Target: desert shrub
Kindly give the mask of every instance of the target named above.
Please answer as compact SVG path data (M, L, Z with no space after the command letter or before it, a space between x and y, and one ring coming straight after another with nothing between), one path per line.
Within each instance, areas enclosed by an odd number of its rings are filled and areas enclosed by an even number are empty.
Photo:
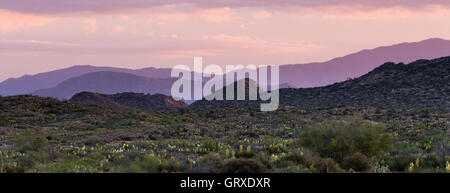
M384 125L366 122L359 119L355 119L349 122L335 121L327 121L317 122L307 126L301 133L299 139L301 145L308 147L318 152L323 157L330 157L336 160L340 161L345 157L359 152L369 157L378 155L391 148L392 144L390 136L385 130Z
M317 158L314 162L311 168L312 171L322 173L337 173L341 171L339 167L334 161L333 159L329 158Z
M257 160L264 165L269 169L272 169L276 163L273 162L270 155L265 152L260 152L260 154L259 152L255 158L252 158Z
M310 163L306 160L305 156L297 153L293 154L290 154L285 157L286 160L292 161L296 163L297 164L305 165L309 165Z
M343 168L348 170L351 169L358 172L362 172L366 171L370 169L370 162L366 156L360 153L356 153L356 154L350 156L346 156L343 160L342 165Z
M139 157L132 160L126 157L119 160L114 161L118 165L110 171L113 173L157 173L161 172L161 165L163 160L162 159L156 156L152 155L144 155L146 156Z
M83 141L83 144L89 146L95 146L99 144L103 144L104 143L104 139L103 141L100 137L96 136L91 136L89 137Z
M165 159L161 164L161 172L166 173L181 172L183 171L185 167L181 162L177 160L173 157L169 159Z
M237 151L235 156L237 157L235 158L251 158L255 157L255 153L251 151L247 151L245 150L241 152L239 151Z
M36 164L41 163L45 163L50 162L50 154L46 152L36 152L32 151L26 153L25 156L22 156L18 158L18 164L21 166L25 168L33 168Z
M398 142L394 145L395 147L393 151L393 152L403 154L411 154L418 153L420 152L420 148L419 148L413 144L412 144L405 142Z
M414 156L410 155L398 155L391 157L388 161L389 169L392 171L402 171L400 172L406 171L410 164L411 163L413 163L416 159Z
M208 172L215 173L220 172L222 167L223 167L223 160L218 153L210 153L200 157L199 162L199 164L193 168L191 169L200 172Z
M44 137L37 133L31 130L26 130L24 133L17 137L16 142L15 140L15 145L19 152L24 153L30 151L38 151L42 150L48 146L48 140Z
M9 121L3 117L0 117L0 126L9 126Z
M444 168L445 166L445 160L441 159L436 155L431 154L424 157L421 161L423 167L438 168L436 167Z
M424 168L414 167L412 171L410 172L415 173L447 173L444 169L440 168L441 169L435 168Z
M282 153L287 151L287 148L285 144L279 143L275 143L277 144L272 144L267 146L266 149L269 153Z
M13 165L4 165L2 169L2 172L7 173L24 173L25 171L25 170L21 165L15 164Z
M301 166L305 167L309 167L312 163L305 158L305 156L298 154L289 154L287 155L282 157L273 162L273 168L279 168L296 167Z
M267 168L261 163L258 161L250 159L232 159L225 163L223 167L222 172L229 173L262 173L267 172Z
M278 137L269 136L265 136L262 141L262 142L264 145L266 151L270 153L283 153L287 152L287 149L286 144L284 140Z
M249 159L255 157L255 153L251 152L244 152L240 153L242 152L237 152L236 154L236 158L245 158Z
M212 139L208 137L204 137L200 139L202 147L207 151L209 152L211 151L215 151L216 149L216 142Z
M304 165L302 166L308 167L312 165L313 164L313 160L317 157L316 153L312 152L311 151L307 149L302 148L300 149L295 149L291 151L283 158L290 161L291 161L299 165Z
M37 166L37 171L43 171L46 173L95 173L104 172L98 168L94 166L82 163L80 160L69 160L71 161L66 161L58 162L50 164L41 164Z

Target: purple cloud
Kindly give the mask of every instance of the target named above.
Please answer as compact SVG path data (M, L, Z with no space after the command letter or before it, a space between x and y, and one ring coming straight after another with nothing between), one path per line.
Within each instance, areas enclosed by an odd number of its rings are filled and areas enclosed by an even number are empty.
M17 12L40 14L55 14L81 12L113 12L127 10L147 8L169 5L190 5L194 7L203 8L232 7L286 7L295 6L308 7L337 6L356 6L360 8L366 8L371 9L393 7L397 6L414 9L432 5L436 5L450 7L450 1L446 0L375 0L288 0L213 0L128 0L43 0L0 0L0 9L4 9Z

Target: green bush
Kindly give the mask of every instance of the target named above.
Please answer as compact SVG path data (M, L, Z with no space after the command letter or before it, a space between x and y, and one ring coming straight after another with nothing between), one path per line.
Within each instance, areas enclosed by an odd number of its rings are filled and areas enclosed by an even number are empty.
M397 171L402 172L406 171L410 164L411 163L413 163L416 159L414 156L410 155L398 155L391 157L388 161L389 169L392 171Z
M182 172L184 169L184 165L179 161L175 159L167 159L163 161L161 167L161 172L166 173Z
M210 153L200 157L199 162L200 163L196 166L195 171L200 172L208 172L215 173L220 172L223 166L224 165L223 160L218 153Z
M445 168L445 160L440 158L436 155L431 154L433 155L428 155L424 157L421 161L423 167L437 168L437 167L441 168Z
M350 156L346 156L343 160L342 165L343 168L348 170L351 169L358 172L364 172L370 169L370 163L367 157L364 155L360 153L356 153L356 154Z
M201 143L202 143L202 147L208 152L215 151L216 149L216 142L212 139L208 137L204 137L200 139Z
M312 171L318 172L321 173L336 173L341 172L341 171L339 167L333 160L334 159L326 158L319 158L315 160L312 166Z
M84 145L91 146L95 146L101 144L105 143L104 142L104 140L97 136L91 136L89 137L83 141Z
M19 152L24 153L30 151L38 151L42 150L48 146L48 140L44 137L34 131L27 129L24 133L17 137L15 144Z
M251 152L244 151L242 152L236 152L236 158L249 158L247 159L252 158L255 156L255 153Z
M297 164L303 165L307 166L310 165L310 162L308 161L307 160L304 155L303 155L299 153L293 153L289 154L285 157L283 158L289 161L291 161Z
M44 151L40 152L30 151L32 152L28 152L23 156L18 158L18 164L23 167L26 168L32 168L39 163L46 163L50 162L50 154Z
M125 157L120 160L116 161L121 165L112 169L111 172L116 173L160 173L161 171L161 165L163 161L164 160L162 160L156 156L152 155L143 155L145 156L135 158L134 160L130 160L130 159Z
M385 131L385 127L382 125L363 121L359 119L355 119L349 122L337 121L327 121L317 122L307 126L300 134L299 140L301 145L308 147L318 152L323 157L330 157L340 162L345 157L359 152L369 157L379 155L391 148L392 144L390 135Z

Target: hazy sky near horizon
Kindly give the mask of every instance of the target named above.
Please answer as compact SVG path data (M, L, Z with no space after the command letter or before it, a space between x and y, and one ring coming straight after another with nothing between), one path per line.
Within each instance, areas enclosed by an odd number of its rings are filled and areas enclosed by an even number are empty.
M432 38L450 39L450 0L377 0L237 0L150 0L66 0L0 0L0 81L10 78L78 65L108 66L134 68L155 67L169 67L179 64L193 64L193 56L203 56L204 64L288 64L326 61L332 58L345 55L356 51L404 42L414 42Z

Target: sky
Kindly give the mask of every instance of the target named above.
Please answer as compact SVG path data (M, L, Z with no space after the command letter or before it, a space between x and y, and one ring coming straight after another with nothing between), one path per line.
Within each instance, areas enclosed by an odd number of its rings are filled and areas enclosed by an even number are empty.
M107 66L133 68L158 67L170 67L180 64L192 65L194 56L202 56L205 64L225 65L230 64L256 65L293 64L324 61L365 49L405 42L415 42L431 38L450 39L450 1L443 0L281 0L128 0L0 0L0 81L13 77L19 77L25 74L32 74L79 65Z

